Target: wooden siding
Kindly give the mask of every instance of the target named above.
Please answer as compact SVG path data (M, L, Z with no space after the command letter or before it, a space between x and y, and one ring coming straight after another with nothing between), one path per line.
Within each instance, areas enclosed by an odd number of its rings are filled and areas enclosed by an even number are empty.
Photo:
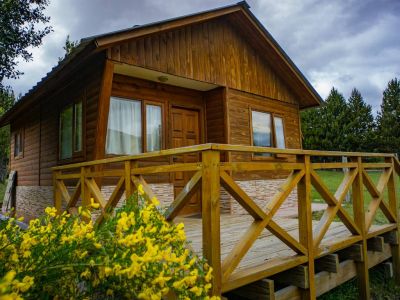
M205 23L195 24L180 29L131 40L115 46L110 49L108 55L113 60L143 67L197 80L204 81L241 90L291 103L298 103L297 99L293 92L272 68L273 61L268 62L259 51L252 47L245 37L224 18L220 18Z
M252 130L250 116L252 109L267 112L283 117L286 143L286 148L301 149L301 141L299 123L299 109L297 105L293 105L266 98L236 90L229 89L227 95L229 138L228 144L251 145ZM280 178L286 172L270 172L267 174L255 174L251 177L246 174L242 174L236 178L248 179L261 177L264 178ZM252 161L252 154L246 153L238 153L230 155L232 161L243 160ZM274 159L286 159L285 155L277 155Z
M40 141L40 110L39 105L32 107L30 111L23 114L17 122L11 124L11 137L10 162L12 170L17 170L17 185L39 185L39 163ZM22 130L23 134L23 155L17 158L14 157L14 136L16 132Z
M18 185L23 186L38 186L36 185L48 186L52 185L52 174L50 168L62 163L58 159L58 148L59 112L62 107L81 96L84 101L85 112L84 119L84 131L83 135L84 143L84 151L83 156L68 162L89 160L93 159L94 141L97 116L97 106L100 76L100 62L97 62L89 67L85 66L84 70L79 73L75 73L73 77L64 84L62 88L50 94L43 96L35 107L11 124L11 129L12 135L22 127L24 130L24 150L23 157L15 159L13 155L14 145L14 139L12 139L11 148L11 169L18 171Z
M207 143L226 143L227 139L225 127L225 112L224 99L225 95L224 88L219 88L208 92L204 95L206 106L206 113Z

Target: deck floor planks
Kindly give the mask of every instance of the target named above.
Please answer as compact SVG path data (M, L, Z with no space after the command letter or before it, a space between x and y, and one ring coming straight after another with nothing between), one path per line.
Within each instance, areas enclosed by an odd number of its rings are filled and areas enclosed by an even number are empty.
M297 254L267 230L265 229L244 257L234 273L237 271L251 267L255 268L261 264L277 258L291 257L295 257ZM222 260L225 258L249 227L254 218L248 215L233 215L223 214L220 219L221 223L221 256ZM182 222L185 224L185 230L187 239L190 243L193 250L201 257L202 251L202 221L200 217L176 217L175 223ZM333 222L327 232L320 245L321 249L327 248L333 244L352 236L343 223L339 222ZM294 218L283 218L275 217L274 221L286 231L294 238L298 241L298 219ZM377 231L386 226L384 225L373 225L369 231ZM317 225L317 221L313 221L313 227Z

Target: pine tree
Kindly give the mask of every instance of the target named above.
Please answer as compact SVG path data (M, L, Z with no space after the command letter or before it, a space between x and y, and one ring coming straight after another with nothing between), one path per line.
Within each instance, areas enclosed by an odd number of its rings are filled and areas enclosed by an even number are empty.
M366 104L360 92L355 88L354 88L348 100L348 107L350 119L349 128L348 139L347 137L348 148L345 150L351 151L368 152L372 152L375 150L374 147L375 142L374 133L375 124L374 123L374 118L372 112L372 108L370 105Z
M342 94L336 89L333 87L324 104L318 108L311 109L302 113L302 121L303 147L306 149L329 150L339 150L346 151L350 148L348 140L350 123L349 113L346 101Z
M66 58L68 55L74 51L77 46L78 48L79 42L80 41L71 41L69 36L68 34L65 42L65 46L64 44L63 48L65 51L64 57L60 57L58 58L59 62Z
M380 111L377 118L378 128L378 140L379 144L378 146L380 151L385 152L398 153L400 156L400 80L396 78L390 80L387 87L383 93L383 98Z

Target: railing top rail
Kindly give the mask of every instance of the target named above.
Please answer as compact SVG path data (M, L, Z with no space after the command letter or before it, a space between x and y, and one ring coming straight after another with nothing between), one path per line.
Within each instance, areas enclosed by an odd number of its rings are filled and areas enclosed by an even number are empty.
M157 157L166 157L175 155L179 155L210 150L215 150L223 152L236 152L259 153L284 154L289 155L299 155L322 156L333 156L340 157L338 156L355 157L394 157L394 154L390 153L376 153L354 152L329 151L313 150L291 149L280 149L276 148L225 144L219 144L207 143L209 144L204 144L170 149L133 155L121 156L102 159L79 163L75 163L71 164L53 167L52 170L57 171L86 167L110 163L115 163L133 160L147 159Z
M332 151L313 150L293 149L283 149L266 147L248 146L242 145L220 144L210 144L212 150L226 151L233 152L242 152L265 153L280 154L299 155L322 156L335 156L358 157L394 157L394 153L388 153L354 152Z

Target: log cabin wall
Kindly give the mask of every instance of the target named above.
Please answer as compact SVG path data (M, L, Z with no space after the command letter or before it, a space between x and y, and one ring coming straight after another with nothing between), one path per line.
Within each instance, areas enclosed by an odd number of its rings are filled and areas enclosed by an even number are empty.
M131 40L117 45L109 49L108 56L112 60L155 70L184 77L207 82L240 90L294 104L298 103L297 99L292 90L279 76L268 61L263 57L263 53L256 49L248 38L241 34L241 29L224 17L206 22L195 24L176 30L165 32Z
M84 119L83 144L84 152L82 156L72 161L76 162L93 159L93 149L97 116L97 106L100 84L102 60L90 65L84 65L79 71L75 73L57 89L41 97L37 104L24 113L17 121L11 123L11 153L10 164L11 169L18 171L18 186L52 186L52 178L51 167L64 163L58 159L59 123L59 112L64 106L82 96L84 104ZM23 154L19 157L14 157L14 152L15 134L22 130L23 136Z
M229 139L229 144L252 145L252 138L251 111L254 110L270 113L283 118L285 135L285 140L286 148L298 149L302 148L299 122L299 107L295 104L291 104L276 100L232 89L228 89L227 96ZM231 156L231 161L251 161L254 159L258 160L261 158L256 158L249 154L237 154L233 153ZM287 173L274 172L274 173L268 172L268 174L254 174L253 178L280 178ZM289 156L281 156L264 158L267 160L275 159L276 160L294 160ZM250 179L249 174L243 175L245 179Z

